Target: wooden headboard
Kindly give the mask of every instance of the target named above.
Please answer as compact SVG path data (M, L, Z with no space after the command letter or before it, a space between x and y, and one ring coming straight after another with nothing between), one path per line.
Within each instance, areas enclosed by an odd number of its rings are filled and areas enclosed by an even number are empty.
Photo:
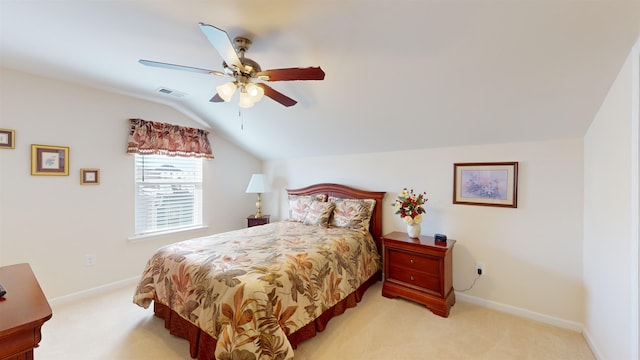
M344 185L328 183L321 183L308 186L303 188L295 189L287 189L288 195L305 195L326 194L327 198L331 196L340 198L363 199L374 199L376 202L371 218L369 230L375 241L379 254L382 250L381 238L382 236L382 202L385 192L376 192L363 190L354 188Z

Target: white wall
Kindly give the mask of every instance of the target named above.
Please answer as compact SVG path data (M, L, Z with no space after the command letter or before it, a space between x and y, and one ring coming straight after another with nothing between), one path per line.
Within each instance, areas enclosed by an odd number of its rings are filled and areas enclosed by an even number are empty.
M583 320L584 291L582 282L583 139L567 139L554 141L431 149L397 152L273 161L265 162L264 168L272 184L274 191L265 195L264 206L276 217L286 217L286 188L296 188L320 182L335 182L370 190L387 192L384 202L383 231L406 230L401 220L393 214L391 203L404 186L418 191L427 191L428 200L422 234L432 235L436 232L444 233L456 241L453 260L455 289L462 289L470 286L475 275L475 260L485 264L485 274L468 294L475 297L544 315L570 328L579 328ZM519 173L518 209L452 204L453 162L492 162L496 161L519 161Z
M16 130L16 150L0 149L0 266L23 262L30 263L45 293L50 299L140 275L147 260L155 249L165 244L196 236L219 232L246 226L246 216L255 211L255 196L244 192L252 172L260 171L262 164L259 160L214 134L210 134L215 160L204 160L204 221L208 229L132 242L127 239L133 235L133 156L126 154L128 119L134 117L195 127L206 128L170 107L98 90L8 70L0 68L0 127ZM30 144L70 146L70 175L61 177L30 176ZM80 186L79 181L79 168L101 168L101 184L97 186ZM97 255L97 265L89 267L84 266L84 255L90 253Z
M638 169L632 163L632 145L633 138L637 148L638 134L632 135L633 123L639 120L631 115L634 104L638 107L638 98L632 99L633 81L639 81L632 78L632 62L637 66L638 48L636 44L635 61L629 56L585 136L585 181L584 238L584 265L586 318L585 323L585 333L597 357L601 359L632 359L638 356L638 335L634 317L638 315L637 286L637 238L632 237L632 225L637 227L638 219L632 219L632 169Z

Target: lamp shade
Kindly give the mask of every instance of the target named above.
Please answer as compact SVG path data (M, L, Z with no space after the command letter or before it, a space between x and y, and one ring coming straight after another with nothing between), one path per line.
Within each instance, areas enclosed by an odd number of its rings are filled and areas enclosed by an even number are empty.
M240 107L245 108L249 108L254 106L254 104L253 100L249 94L245 91L242 91L240 94L239 105Z
M265 188L264 175L262 174L252 174L251 178L246 190L246 193L263 193L265 192Z
M260 87L253 83L250 83L246 85L246 90L252 100L253 103L256 103L262 99L264 95L264 88Z
M237 86L234 82L228 82L224 84L216 87L218 94L225 102L230 102L231 98L236 90Z

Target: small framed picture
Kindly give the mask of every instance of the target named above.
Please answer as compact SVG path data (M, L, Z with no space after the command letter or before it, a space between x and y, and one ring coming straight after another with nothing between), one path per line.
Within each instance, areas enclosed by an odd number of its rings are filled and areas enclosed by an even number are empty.
M494 162L490 163L454 163L454 177L453 204L460 204L490 206L507 207L517 208L518 162Z
M0 149L14 149L15 147L15 130L5 129L0 129Z
M31 144L31 175L60 176L69 176L69 147Z
M81 177L80 181L81 185L98 185L100 182L100 170L98 169L82 168L80 171Z

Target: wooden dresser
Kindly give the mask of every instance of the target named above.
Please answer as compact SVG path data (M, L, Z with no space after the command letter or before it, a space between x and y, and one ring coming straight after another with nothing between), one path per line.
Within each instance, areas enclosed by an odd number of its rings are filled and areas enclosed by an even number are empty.
M384 252L384 273L385 277L382 290L382 295L389 298L402 297L423 304L435 314L448 318L450 309L455 303L455 295L452 278L452 252L455 241L450 239L445 242L438 242L431 236L421 236L415 239L402 232L393 232L382 237Z
M41 326L52 317L52 311L35 277L29 264L24 263L8 266L0 267L0 283L8 290L4 298L0 298L0 360L33 360L33 350L41 340Z

